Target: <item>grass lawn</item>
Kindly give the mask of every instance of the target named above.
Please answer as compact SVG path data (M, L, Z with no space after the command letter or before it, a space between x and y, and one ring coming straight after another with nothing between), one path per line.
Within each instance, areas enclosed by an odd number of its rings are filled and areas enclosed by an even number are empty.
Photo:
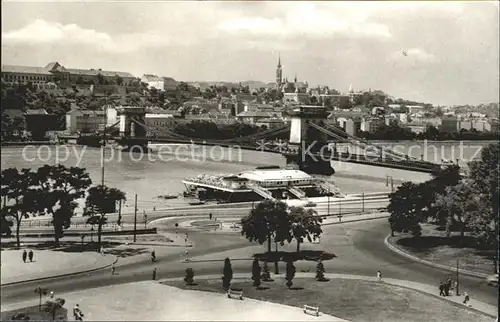
M312 279L296 278L291 290L284 285L284 279L280 278L272 282L263 283L262 289L258 290L253 287L251 279L233 279L231 288L243 290L245 297L299 307L303 307L304 304L319 306L321 312L354 322L398 322L402 321L411 322L452 322L456 321L467 322L490 322L491 318L471 311L442 300L400 287L392 286L381 283L356 280L333 279L327 282L318 282ZM185 289L208 291L224 293L221 283L221 279L203 280L197 281L195 276L196 285L188 286L181 280L165 282L165 284Z
M398 234L394 237L389 237L389 242L394 245L419 258L440 264L456 267L456 259L459 258L459 268L487 274L494 274L493 269L493 251L478 249L473 238L466 234L464 237L463 246L460 245L460 238L459 233L455 232L451 237L446 237L446 232L431 224L422 224L422 236L418 238L412 238L411 234Z

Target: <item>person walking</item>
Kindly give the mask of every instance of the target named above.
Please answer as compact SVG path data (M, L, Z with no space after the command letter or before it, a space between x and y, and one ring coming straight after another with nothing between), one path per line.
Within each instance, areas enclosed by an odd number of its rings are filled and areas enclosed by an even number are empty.
M83 321L83 319L84 315L79 306L79 304L76 304L73 310L73 314L76 321Z
M470 300L470 298L467 292L464 292L464 299L463 303L464 305L468 305L468 303Z
M153 263L156 261L156 257L154 249L151 253L151 259Z
M377 273L377 278L379 282L382 280L382 275L380 270L378 270Z
M156 280L157 276L157 268L154 268L153 271L152 279L153 281Z
M33 260L34 254L32 250L30 250L28 254L29 261L32 262L33 262Z
M448 296L449 296L449 292L451 288L451 285L452 283L450 278L449 277L445 283L445 295Z
M440 293L438 294L441 296L445 296L444 287L445 289L444 282L440 282L439 289Z
M186 262L189 261L189 256L188 258L189 254L188 250L186 250L185 253L185 260Z
M115 268L115 263L113 263L111 267L111 271L112 275L115 275L116 267Z
M212 220L212 213L209 213L209 220Z
M26 262L27 256L27 252L25 249L22 254L22 259L25 264Z

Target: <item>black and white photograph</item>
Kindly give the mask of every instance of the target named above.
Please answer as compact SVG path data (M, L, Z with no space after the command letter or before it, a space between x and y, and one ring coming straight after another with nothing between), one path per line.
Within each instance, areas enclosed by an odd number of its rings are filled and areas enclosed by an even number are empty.
M5 0L1 2L1 71L0 284L1 321L318 321L349 322L498 322L499 210L500 4L496 1L274 1Z

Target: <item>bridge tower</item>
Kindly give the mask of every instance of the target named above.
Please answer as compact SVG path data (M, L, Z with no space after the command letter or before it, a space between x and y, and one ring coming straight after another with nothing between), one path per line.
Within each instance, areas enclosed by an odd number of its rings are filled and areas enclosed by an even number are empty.
M117 115L119 118L119 131L121 139L116 142L125 147L124 151L148 152L148 140L146 139L145 116L145 108L141 107L130 107L121 107L117 109Z
M317 174L330 175L334 173L329 160L317 159L306 153L309 146L313 143L311 139L307 137L309 132L310 122L314 122L320 120L327 120L328 114L325 107L315 106L299 106L290 113L291 117L290 135L289 144L292 145L299 145L298 154L294 155L286 155L287 163L289 165L296 166L301 170L311 174Z
M290 114L291 115L290 138L289 143L298 145L302 146L303 142L308 143L307 136L309 126L309 122L313 121L322 120L326 120L328 116L328 112L327 112L325 107L315 106L300 106L292 111Z
M120 136L127 138L132 137L145 137L146 131L143 125L145 120L145 108L141 107L121 107L117 109L117 115L119 118L119 128Z

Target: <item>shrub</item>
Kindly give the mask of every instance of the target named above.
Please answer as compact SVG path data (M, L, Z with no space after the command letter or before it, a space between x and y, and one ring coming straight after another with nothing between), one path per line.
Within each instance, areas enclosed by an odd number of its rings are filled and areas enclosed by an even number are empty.
M227 290L230 288L231 281L233 276L233 272L230 260L229 258L226 258L224 262L223 275L222 280L223 287L226 291Z
M293 284L293 282L292 281L295 275L296 269L292 261L288 261L286 265L286 286L290 289Z
M25 313L21 312L17 312L19 313L16 313L11 316L11 320L22 320L26 321L30 320L29 316Z
M185 272L185 276L184 281L185 281L187 285L192 285L194 281L194 272L192 268L187 268Z
M255 287L259 287L261 284L261 270L258 259L256 258L255 257L253 262L252 269L252 274L253 286Z
M320 260L317 265L316 272L316 280L319 281L326 281L329 280L325 278L324 273L325 271L324 266L321 260Z
M264 261L263 267L262 269L262 273L261 277L263 281L269 281L271 280L269 268L267 264L267 261Z

